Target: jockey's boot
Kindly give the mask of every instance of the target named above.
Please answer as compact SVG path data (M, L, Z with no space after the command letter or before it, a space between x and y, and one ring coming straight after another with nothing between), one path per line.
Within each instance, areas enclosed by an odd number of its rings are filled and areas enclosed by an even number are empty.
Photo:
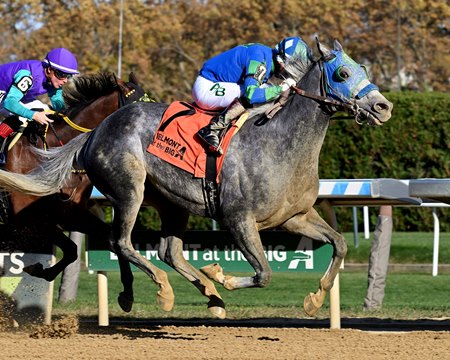
M222 137L225 133L232 120L236 119L238 117L243 114L246 110L242 104L240 103L238 99L235 99L225 111L219 115L213 118L210 123L206 126L200 129L197 134L201 140L207 144L209 151L219 153L220 155L223 154L223 150L220 146L220 142Z

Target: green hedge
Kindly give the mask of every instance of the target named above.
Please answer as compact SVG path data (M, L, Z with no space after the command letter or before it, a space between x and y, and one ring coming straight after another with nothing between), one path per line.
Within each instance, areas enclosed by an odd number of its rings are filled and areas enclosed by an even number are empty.
M393 117L382 127L359 126L352 120L333 120L325 139L320 158L319 174L321 179L393 178L400 179L431 178L443 178L450 177L450 114L450 94L440 93L393 92L384 94L394 104ZM430 231L433 227L433 217L429 208L415 208L395 207L394 212L394 226L396 231ZM352 212L351 208L336 208L339 225L342 231L353 231ZM141 224L146 227L159 228L156 214L147 210L140 215ZM211 220L192 216L189 225L190 229L211 229ZM442 231L450 231L450 209L437 209ZM370 211L372 229L376 222L377 210Z
M431 178L450 178L450 94L439 93L392 92L384 95L394 104L393 117L381 127L362 127L353 122L342 120L332 121L321 152L319 174L321 179L391 178L402 179ZM394 225L397 231L428 231L433 228L433 219L430 209L396 207L394 211ZM352 231L352 209L337 209L338 222L344 231ZM442 231L450 231L450 210L445 208L438 210ZM377 216L376 211L371 211L371 223L374 224Z

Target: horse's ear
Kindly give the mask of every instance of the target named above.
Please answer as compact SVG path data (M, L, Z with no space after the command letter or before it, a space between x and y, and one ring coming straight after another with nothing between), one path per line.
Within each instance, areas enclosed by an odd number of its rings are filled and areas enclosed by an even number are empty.
M318 49L322 57L326 59L327 58L329 58L332 54L331 52L326 46L319 42L318 38L316 36L316 41Z
M340 41L334 40L334 50L342 52L344 52L342 45L338 42Z
M137 78L134 73L135 72L130 72L129 77L129 82L130 82L136 85L139 85L139 82Z

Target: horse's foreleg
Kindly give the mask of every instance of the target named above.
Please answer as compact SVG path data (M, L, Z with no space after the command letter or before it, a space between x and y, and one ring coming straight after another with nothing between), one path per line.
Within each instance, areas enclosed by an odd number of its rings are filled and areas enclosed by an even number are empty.
M42 264L38 263L27 266L22 269L31 276L42 278L48 281L53 281L66 267L77 259L77 246L71 239L64 235L62 231L56 230L54 233L50 234L50 238L53 244L60 248L62 250L63 256L61 260L54 265L48 268L44 269Z
M315 240L331 244L334 250L332 259L329 267L320 280L319 287L316 293L311 293L304 299L304 310L309 316L314 316L323 304L327 293L332 287L347 251L347 246L344 237L336 231L322 219L313 207L307 214L299 214L290 219L282 225L282 228L292 233L303 235Z

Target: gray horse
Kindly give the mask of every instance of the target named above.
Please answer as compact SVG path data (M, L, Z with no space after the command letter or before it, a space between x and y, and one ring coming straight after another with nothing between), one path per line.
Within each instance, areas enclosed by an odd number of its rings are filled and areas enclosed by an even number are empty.
M260 240L259 231L276 227L332 245L334 250L330 266L320 280L318 292L307 295L303 306L307 314L314 315L323 304L326 292L330 290L347 250L344 238L324 221L314 208L319 189L318 166L319 153L332 115L337 109L346 109L358 123L381 125L391 117L392 105L369 80L363 67L351 59L336 41L332 51L318 42L320 58L317 62L292 57L286 65L286 72L298 82L284 107L270 121L262 114L269 105L250 110L250 116L232 140L224 161L220 179L219 191L220 205L215 216L221 225L228 230L241 251L255 271L254 276L225 276L219 266L214 265L198 270L185 260L182 254L182 239L190 213L205 216L209 214L204 199L202 180L159 159L145 150L154 135L167 104L137 103L116 112L99 125L92 133L80 135L65 146L44 154L47 158L42 167L25 176L0 171L0 185L11 191L18 191L41 196L57 192L70 174L74 163L76 168L84 168L93 184L110 200L114 209L114 219L110 236L110 247L118 254L124 286L122 297L132 303L132 277L128 262L133 264L150 276L159 287L157 298L163 310L172 310L175 296L165 274L133 249L130 236L141 204L150 204L158 210L162 224L162 236L159 248L160 258L189 280L209 299L208 308L215 317L226 317L225 306L210 277L230 290L241 288L266 286L271 281L271 271Z

